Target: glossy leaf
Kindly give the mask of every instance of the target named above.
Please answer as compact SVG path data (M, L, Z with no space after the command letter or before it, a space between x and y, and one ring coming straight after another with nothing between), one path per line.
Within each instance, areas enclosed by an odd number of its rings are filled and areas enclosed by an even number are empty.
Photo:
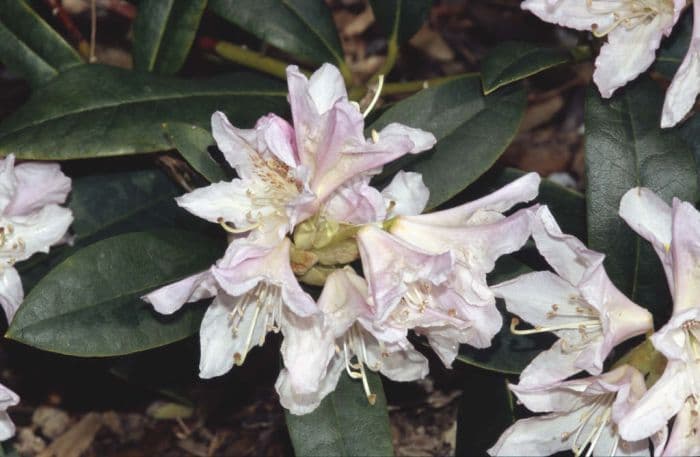
M77 356L97 357L127 354L165 345L197 333L203 310L200 306L189 305L173 316L160 316L139 298L145 293L208 267L221 255L225 246L215 240L188 232L176 230L128 233L100 241L80 250L58 265L39 282L26 297L7 333L8 338L48 351Z
M162 74L174 74L179 70L185 61L193 42L204 10L206 6L207 0L144 0L139 5L139 12L134 24L134 66L137 70L152 71Z
M562 49L540 47L531 43L510 41L500 44L491 51L482 62L481 73L484 93L488 94L503 86L523 79L545 70L562 64L571 60L569 53Z
M216 143L209 131L193 125L179 123L163 124L164 132L173 147L181 154L194 170L198 172L210 182L217 182L228 179L226 174L220 165L216 163L207 150Z
M416 156L410 156L387 166L380 178L386 180L401 168L422 173L424 181L430 190L429 209L445 202L460 192L490 168L501 155L516 133L525 108L526 96L521 87L508 87L489 96L483 96L478 76L466 76L447 82L437 87L426 89L396 104L382 115L370 128L378 130L392 122L398 122L434 133L438 141L434 149Z
M692 32L692 13L689 8L679 20L675 26L670 37L664 40L657 53L656 60L652 68L668 79L672 79L686 54L690 43Z
M286 412L287 425L296 456L394 456L386 400L379 375L367 371L371 391L377 395L376 404L369 405L360 381L351 379L346 373L342 373L335 391L328 395L314 412L300 416L293 415Z
M478 349L468 345L461 345L457 360L476 367L505 374L519 374L539 352L549 347L554 342L545 335L515 335L510 332L510 315L505 309L500 299L498 305L503 317L503 325L500 331L493 339L490 347L483 349ZM532 271L529 267L510 256L499 259L493 272L489 275L488 284L496 284Z
M487 455L486 451L495 444L499 437L515 420L513 396L507 386L508 380L501 374L487 372L471 367L466 368L468 376L463 377L469 381L464 387L459 403L457 422L457 435L455 456L464 456ZM476 413L480 411L487 412L487 415Z
M420 28L427 19L433 2L432 0L369 0L377 22L388 40L397 42L400 45L412 37Z
M318 64L331 61L337 65L344 65L343 53L330 12L325 3L314 0L237 0L233 2L229 0L209 0L208 7L213 13L251 33L267 43L304 60Z
M25 0L3 0L0 4L0 62L25 77L32 85L37 86L45 83L56 76L62 71L82 63L80 55L48 24L29 6Z
M112 156L159 151L171 148L160 127L165 122L186 122L208 127L212 112L222 110L239 126L251 125L260 115L273 111L281 112L286 109L286 91L281 84L256 75L244 74L229 75L207 80L181 80L98 65L85 65L70 70L55 78L52 82L36 91L30 100L0 125L0 155L11 153L22 159L59 160Z
M659 123L663 95L657 85L644 77L628 87L610 100L602 100L595 89L588 90L585 115L586 135L587 214L589 247L607 254L605 265L608 273L615 284L635 301L653 309L655 316L668 312L668 296L663 271L650 245L635 234L618 215L619 200L631 187L642 186L652 189L668 202L674 197L695 202L698 196L697 176L691 151L675 130L660 130Z

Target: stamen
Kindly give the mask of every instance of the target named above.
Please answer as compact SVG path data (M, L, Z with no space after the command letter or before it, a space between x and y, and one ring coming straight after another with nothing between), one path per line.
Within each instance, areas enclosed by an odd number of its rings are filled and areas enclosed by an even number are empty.
M384 81L384 75L380 74L378 77L377 87L374 90L374 95L369 105L362 114L365 119L372 110L376 104L380 96L383 87Z
M250 345L260 311L262 306L259 304L257 304L255 310L252 322L249 329L243 351L243 354L238 353L234 354L234 363L239 366L243 364L246 358L249 351Z
M229 233L236 234L245 233L250 231L263 225L259 222L247 227L242 228L238 228L232 227L222 218L218 218L217 221L223 229Z
M375 129L372 129L371 134L372 141L376 144L379 140L380 139L379 134Z
M527 335L548 332L553 332L559 330L574 329L578 329L580 332L585 333L586 329L593 328L600 328L600 321L597 319L563 324L544 327L540 326L536 326L532 329L520 330L516 328L520 321L519 319L514 317L511 322L510 329L511 333L518 335Z

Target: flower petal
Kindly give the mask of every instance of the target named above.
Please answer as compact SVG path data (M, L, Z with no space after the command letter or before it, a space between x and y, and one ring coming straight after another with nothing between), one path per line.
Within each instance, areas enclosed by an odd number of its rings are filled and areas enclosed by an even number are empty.
M11 323L15 313L22 302L24 297L22 282L16 269L11 267L5 267L0 274L0 303L5 313L8 323Z
M579 30L606 30L614 24L615 18L612 12L607 14L601 14L593 12L586 2L582 2L575 0L561 0L554 2L551 0L527 0L521 3L521 8L530 11L544 21ZM614 11L617 6L621 5L622 1L611 1L606 3L607 9Z
M676 416L671 433L663 453L664 456L695 456L700 455L700 439L698 436L698 429L700 426L700 414L698 414L698 407L690 397L685 402L683 406Z
M429 199L429 190L422 180L422 175L414 172L406 172L402 170L395 175L390 184L381 191L381 194L385 200L389 202L390 211L387 217L390 218L398 216L417 215L423 211Z
M663 265L672 295L674 292L673 283L672 264L670 249L672 237L672 208L667 204L650 189L642 187L637 187L626 192L620 201L619 214L632 229L645 239L651 243Z
M59 165L52 163L23 163L13 168L17 182L14 196L4 210L4 214L10 216L30 213L39 210L45 205L65 203L67 196L71 189L71 180L62 173Z
M155 290L141 297L145 301L152 304L155 310L160 313L168 315L177 311L187 302L192 302L211 297L217 294L217 289L215 279L209 270L206 270Z
M13 239L24 246L21 252L10 252L3 255L10 255L18 261L27 259L37 252L49 252L50 247L64 239L66 233L73 220L72 212L68 209L54 204L43 206L39 211L24 215L11 216L10 221L14 227Z
M343 78L338 68L329 63L325 63L310 76L308 84L308 92L315 105L316 109L319 114L323 114L329 110L340 100L347 99L347 94Z
M562 451L570 449L573 434L568 433L579 425L580 417L576 414L549 414L551 415L540 416L519 420L505 431L494 446L487 450L488 454L492 456L537 455L550 455Z
M386 208L384 198L377 189L369 185L369 177L359 177L348 182L338 188L324 206L323 210L326 216L330 220L359 225L384 220L386 216Z
M581 350L564 349L563 344L563 340L559 339L550 348L538 354L522 372L518 386L526 388L542 387L565 379L581 371L576 365L576 360L581 353Z
M368 296L367 285L364 279L358 275L349 267L345 267L330 274L327 278L318 301L318 308L324 313L326 324L331 330L335 338L341 337L360 316L372 316L373 314L367 302Z
M257 141L258 132L254 129L238 129L231 124L223 112L218 111L213 114L211 119L212 127L212 134L219 148L227 161L236 171L239 177L245 179L250 178L252 174L252 170L251 157L257 154L253 146Z
M593 79L604 98L609 98L618 89L634 79L648 68L653 62L662 37L668 25L673 23L672 14L656 14L651 21L639 23L633 27L617 26L608 34L608 41L603 45L595 62L596 68L593 75Z
M379 367L379 371L385 376L393 381L402 382L409 382L425 378L429 371L428 360L419 352L409 345L411 344L406 341L406 347L400 348L399 345L385 345L383 350L375 338L371 337L366 338L367 365L371 368Z
M193 214L210 222L217 223L221 220L232 223L238 228L243 228L252 225L246 216L253 211L259 212L260 208L254 205L247 193L251 190L251 181L246 181L235 179L230 182L221 181L204 187L198 188L175 199L178 205ZM272 212L275 208L269 208L268 212Z
M334 357L325 376L321 380L318 390L308 393L299 393L294 390L291 384L288 369L281 370L280 374L275 384L275 388L280 398L280 402L283 407L289 410L290 414L299 415L308 414L317 408L325 397L335 389L341 374L343 373L345 366L340 357Z
M674 302L674 313L697 306L700 295L700 282L697 278L700 274L700 213L689 203L674 198L673 205L673 215L671 253L673 258Z
M0 159L0 211L3 212L13 198L16 191L17 181L14 171L15 157L12 153L3 159Z

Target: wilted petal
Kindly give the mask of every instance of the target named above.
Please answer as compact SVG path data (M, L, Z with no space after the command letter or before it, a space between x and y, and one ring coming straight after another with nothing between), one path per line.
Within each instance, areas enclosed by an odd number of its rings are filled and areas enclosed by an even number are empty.
M62 173L58 164L50 163L23 163L13 168L16 179L16 188L13 198L5 208L3 213L7 216L26 214L39 210L45 205L65 203L67 196L71 189L71 180Z
M156 311L162 314L172 314L181 308L185 303L196 301L214 296L217 292L216 282L209 269L160 288L142 297L144 301L151 303Z
M401 169L394 177L389 185L382 190L381 194L388 203L390 210L387 218L398 216L417 215L424 210L429 198L429 190L422 180L422 175L414 172L406 172Z
M5 267L0 274L0 303L5 313L8 323L11 322L18 308L22 302L24 297L23 288L20 277L16 269L11 267Z
M616 90L635 78L649 67L655 59L655 54L666 29L673 21L671 14L658 14L649 22L643 22L632 27L618 26L608 34L608 41L602 47L595 63L596 68L593 75L593 79L604 98L609 98Z

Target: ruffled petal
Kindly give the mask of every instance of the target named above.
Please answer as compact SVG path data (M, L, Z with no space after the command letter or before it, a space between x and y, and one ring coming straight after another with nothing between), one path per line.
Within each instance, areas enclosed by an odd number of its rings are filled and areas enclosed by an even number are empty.
M171 314L179 310L185 303L196 301L214 296L217 292L216 282L213 276L209 270L206 270L155 290L152 292L141 297L145 301L152 304L155 310L162 314Z
M334 391L345 366L340 357L333 358L326 374L322 379L317 390L309 393L299 393L294 390L290 381L290 376L287 369L282 370L275 384L275 388L280 398L280 402L283 407L289 410L290 414L299 415L308 414L317 408L325 397L330 393Z
M71 180L62 173L58 164L34 162L30 163L23 163L13 168L17 182L14 196L4 210L5 215L10 216L30 213L38 210L47 204L64 204L71 189Z
M388 203L390 209L387 218L399 216L417 215L421 213L425 208L429 199L429 190L422 180L422 175L414 172L406 172L402 170L395 175L390 184L381 191L381 195Z
M15 252L10 251L2 254L13 258L18 261L27 259L37 252L47 253L51 247L63 240L73 220L73 216L71 210L60 206L51 204L43 207L38 211L25 215L13 216L10 220L14 228L12 233L8 238L7 243L16 243L21 247Z
M5 267L0 274L0 303L5 313L8 323L11 322L24 297L23 288L20 276L15 268Z

